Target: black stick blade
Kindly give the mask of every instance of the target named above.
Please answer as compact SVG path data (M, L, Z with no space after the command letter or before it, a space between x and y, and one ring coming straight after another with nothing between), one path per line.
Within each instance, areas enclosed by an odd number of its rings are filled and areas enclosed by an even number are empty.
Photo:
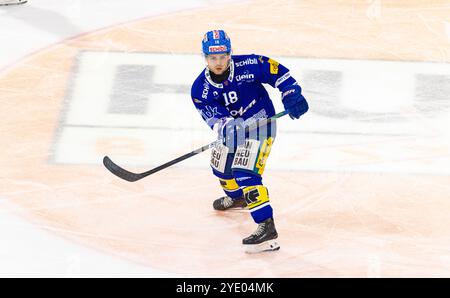
M126 170L122 168L116 164L107 156L106 155L103 159L103 163L106 168L112 173L118 177L122 179L126 180L130 182L134 182L142 178L140 174L133 173Z

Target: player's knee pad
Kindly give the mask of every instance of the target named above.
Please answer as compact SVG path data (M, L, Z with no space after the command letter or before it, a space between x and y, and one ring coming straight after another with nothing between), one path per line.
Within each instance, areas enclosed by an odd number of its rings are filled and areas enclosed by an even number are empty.
M267 159L270 153L274 138L270 137L262 140L251 139L247 139L245 143L237 148L236 152L232 161L231 166L232 170L238 170L252 172L259 175L263 174Z
M253 186L249 186L242 189L244 198L247 204L247 207L250 211L253 218L256 223L260 223L268 218L273 217L273 211L270 205L269 198L269 194L267 188L262 185L257 185Z

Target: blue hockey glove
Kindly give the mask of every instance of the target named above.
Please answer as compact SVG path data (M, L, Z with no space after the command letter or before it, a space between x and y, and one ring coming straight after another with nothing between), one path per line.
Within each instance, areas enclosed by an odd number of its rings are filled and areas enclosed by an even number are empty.
M235 119L231 117L227 118L224 118L218 121L216 129L218 133L218 139L221 140L224 145L231 149L244 144L245 140L245 128L243 120L240 118Z
M309 108L308 104L306 100L301 93L301 87L298 85L291 85L283 88L282 93L282 101L285 109L289 111L289 116L293 119L299 119L300 116L307 112Z

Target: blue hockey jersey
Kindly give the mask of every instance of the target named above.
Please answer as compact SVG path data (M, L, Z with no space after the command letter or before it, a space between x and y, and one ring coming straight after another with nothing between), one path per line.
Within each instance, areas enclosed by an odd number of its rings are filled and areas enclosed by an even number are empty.
M243 118L247 123L257 119L268 118L275 114L275 110L272 102L267 92L262 83L266 83L280 90L286 87L297 83L295 79L291 77L288 69L274 60L264 56L254 55L232 55L230 63L230 73L228 79L219 84L213 81L207 68L199 75L192 85L191 94L192 100L195 106L207 124L212 128L219 119L226 117Z

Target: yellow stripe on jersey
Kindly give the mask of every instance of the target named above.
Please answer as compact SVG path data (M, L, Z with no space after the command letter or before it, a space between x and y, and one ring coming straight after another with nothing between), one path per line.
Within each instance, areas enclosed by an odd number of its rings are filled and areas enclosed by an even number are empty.
M262 175L264 171L267 159L270 153L271 149L274 139L273 137L269 137L268 139L264 140L264 141L259 152L259 154L256 160L255 169L259 175Z
M234 178L232 179L219 179L220 181L220 183L223 189L227 191L234 191L238 189L239 189L239 185L237 183Z
M255 185L257 186L253 186L245 187L243 190L245 200L247 204L248 209L252 209L257 207L267 202L269 202L269 197L267 188L262 185Z

